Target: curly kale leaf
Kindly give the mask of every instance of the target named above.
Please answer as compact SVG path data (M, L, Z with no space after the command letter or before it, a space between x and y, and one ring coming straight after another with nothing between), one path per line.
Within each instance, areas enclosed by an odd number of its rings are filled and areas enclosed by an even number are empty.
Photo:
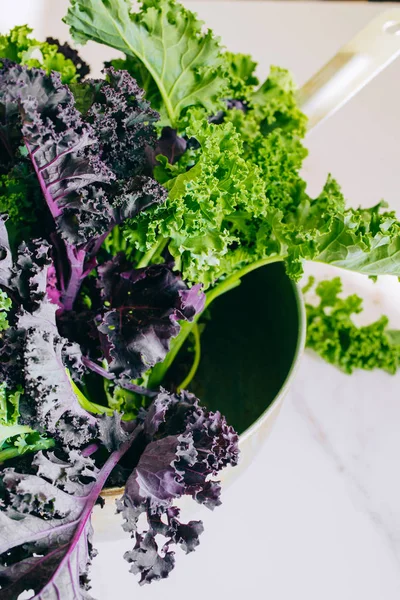
M144 420L143 427L148 443L127 482L124 494L117 507L125 519L124 530L130 532L136 542L133 550L125 554L125 558L131 565L131 572L141 574L140 584L167 577L174 566L174 553L170 548L177 544L188 554L199 545L199 535L204 531L201 521L191 521L186 524L179 522L179 508L172 505L177 498L187 495L211 509L220 504L220 484L212 478L228 464L235 465L238 459L238 436L219 413L207 413L192 394L183 391L180 395L172 395L162 390L151 406ZM138 530L138 519L143 514L147 517L148 529L143 531ZM159 548L158 536L163 536L165 543Z
M135 380L151 367L164 359L169 349L171 338L175 337L180 331L179 321L192 320L196 314L203 310L205 298L198 285L188 288L181 278L165 265L153 265L143 269L126 270L124 256L119 255L113 260L99 268L100 278L106 311L102 317L98 319L98 328L101 335L103 349L108 361L111 372Z
M73 95L67 86L63 85L57 75L46 76L42 71L26 68L4 61L0 87L0 102L4 115L4 131L9 134L3 144L5 153L14 144L16 153L20 144L24 143L51 215L63 242L53 239L57 249L58 260L56 264L61 308L71 310L82 281L95 265L95 255L110 231L125 219L134 216L152 204L164 201L165 191L156 182L144 174L146 162L146 147L155 143L152 124L157 116L142 99L142 92L127 73L117 74L112 69L107 72L108 82L91 82L87 85L92 91L91 100L84 119L75 107Z
M124 519L124 529L137 539L134 549L125 555L133 573L141 573L141 582L147 582L167 576L174 564L172 545L180 545L187 554L195 549L203 529L202 522L194 521L184 524L179 521L179 510L172 504L178 496L188 495L212 509L220 504L220 485L212 479L227 465L236 465L238 458L238 436L226 423L219 413L207 413L192 394L183 393L177 397L162 391L139 421L124 425L118 417L101 417L100 437L112 453L100 469L88 455L91 451L68 450L61 454L40 452L35 455L27 472L22 474L17 468L3 468L0 472L0 525L2 533L0 544L0 600L18 597L22 592L33 589L36 598L58 600L61 593L72 600L89 600L88 568L94 555L92 544L91 512L108 478L123 456L129 451L131 459L136 466L129 478L124 495L117 506ZM143 534L138 532L138 520L141 513L147 516L149 527ZM157 535L165 536L166 542L161 551L158 546Z
M71 34L77 42L84 43L91 40L110 46L125 53L129 60L123 65L116 63L117 68L127 68L145 90L153 108L160 112L162 124L176 127L183 112L192 105L199 105L211 114L221 107L226 88L225 66L218 39L214 37L211 31L203 31L202 24L194 14L173 0L143 0L140 12L131 12L131 3L127 0L116 0L111 3L100 0L73 0L64 21L70 26Z
M6 220L5 221L4 215L0 215L0 285L6 287L9 285L9 281L11 277L12 269L12 257L9 240L7 229L5 224Z
M218 280L271 260L285 260L288 274L295 280L301 276L304 260L315 260L371 275L390 274L400 276L400 249L399 223L393 212L385 212L382 203L370 209L348 209L338 184L330 177L320 195L313 199L306 193L305 184L298 174L305 152L296 135L276 128L255 144L253 161L247 158L242 136L232 123L215 124L195 121L188 132L198 140L200 147L192 153L193 163L189 169L180 169L181 158L175 165L169 165L164 161L162 176L169 193L166 203L140 215L125 226L124 233L128 241L141 250L157 253L157 245L165 243L184 279L193 282L202 282L206 290Z
M79 79L83 79L87 75L90 73L90 68L88 64L80 57L76 49L72 48L69 44L65 42L62 45L59 40L51 37L46 37L46 43L52 46L56 46L59 54L63 55L65 59L71 61L74 65ZM52 69L57 71L59 69Z
M11 248L14 254L18 247L23 241L40 237L43 224L43 218L45 218L40 189L37 184L36 176L30 170L27 161L22 161L13 167L6 173L0 174L0 214L7 214L7 229Z
M362 312L362 298L355 294L341 298L342 286L340 277L329 280L320 281L315 288L315 293L318 299L318 304L307 303L307 346L320 355L323 359L350 374L356 369L372 370L378 368L394 374L400 366L400 345L397 332L390 330L388 317L384 316L374 322L364 326L357 326L354 322L352 316ZM315 285L312 278L305 290L306 295Z
M146 164L145 146L156 144L152 124L158 116L142 99L143 92L126 73L117 73L111 69L107 71L107 81L93 81L85 85L90 92L90 100L84 117L76 110L74 97L67 86L62 85L57 75L45 76L41 70L27 69L7 62L2 69L2 84L0 88L0 102L3 106L6 132L14 136L16 130L20 131L16 146L24 141L48 206L61 234L76 245L81 245L98 236L107 233L128 214L132 217L140 208L139 197L136 205L132 200L131 188L135 189L137 197L139 185L135 181L135 176L143 175ZM117 177L121 180L118 184L110 185Z
M18 389L13 392L9 391L5 383L0 384L0 463L10 459L28 453L35 452L55 446L53 440L32 430L29 426L19 423L19 403L23 389Z
M274 234L280 245L279 251L285 254L289 273L296 279L302 272L302 260L307 259L325 263L373 276L385 274L400 276L400 225L394 212L386 212L384 202L368 209L354 209L346 208L345 201L337 182L329 178L323 190L316 199L310 199L301 189L297 196L298 201L293 203L285 215L280 214L273 225Z
M8 387L6 381L0 382L0 463L13 457L51 447L54 445L53 439L49 439L35 431L30 427L19 422L20 415L19 408L20 397L23 392L22 387L18 385L12 393ZM0 290L0 336L1 340L0 349L0 354L2 365L2 370L8 370L6 357L2 350L6 347L9 352L10 350L8 346L9 336L1 333L9 331L9 324L7 318L7 314L10 310L12 306L12 301L4 291ZM11 352L15 349L11 343ZM18 355L21 348L17 348ZM6 380L10 378L4 377Z
M195 123L190 132L201 144L196 156L197 163L189 170L182 172L165 184L170 189L166 203L129 223L125 230L126 237L142 251L150 250L163 239L168 240L168 249L175 261L175 268L181 271L184 279L193 282L200 282L207 288L224 272L221 263L233 246L237 246L241 235L248 236L251 230L250 220L266 212L267 201L265 195L265 186L258 167L241 158L242 146L240 138L231 124L218 126L204 121Z
M21 473L16 469L4 469L0 475L5 506L0 513L2 536L0 544L0 600L16 598L25 591L33 590L37 599L56 600L62 596L74 600L89 600L89 582L87 574L93 556L92 539L91 512L109 472L110 462L99 472L92 459L83 457L78 451L71 451L63 460L52 454L37 453L32 462L32 474Z
M64 445L79 447L91 439L97 430L97 423L93 416L82 409L70 380L67 369L71 371L75 378L79 378L84 370L79 347L60 336L56 323L57 305L49 301L46 291L48 284L48 273L53 264L49 255L49 245L45 242L37 240L29 245L22 245L16 262L12 269L8 287L13 295L20 298L20 306L15 318L15 326L7 330L0 343L1 371L2 379L12 391L19 385L25 391L20 405L21 422L40 432L47 432L59 439Z
M77 81L83 72L88 73L82 70L85 64L79 57L76 51L73 51L66 43L61 47L57 41L49 38L44 42L40 42L30 37L33 30L26 25L14 27L9 34L4 35L0 35L0 59L4 58L29 67L36 67L44 69L48 75L53 71L59 72L63 83L69 83Z
M255 87L260 83L255 73L257 64L250 55L246 55L239 53L233 53L228 51L223 54L224 61L229 77L229 91L228 95L229 99L239 100L246 103L254 92Z
M269 75L264 83L251 94L248 101L249 109L248 118L257 119L260 129L262 135L266 136L274 130L279 129L285 132L290 132L294 133L300 137L304 136L306 129L307 119L298 107L296 99L296 87L291 75L287 70L272 65Z
M154 124L159 118L158 114L143 97L144 91L126 71L117 71L111 67L104 70L105 80L88 80L78 87L83 88L85 101L81 108L86 122L91 125L100 144L103 160L116 176L125 178L144 174L148 169L148 164L146 150L155 146L156 140Z
M23 242L19 248L17 258L13 267L10 282L10 288L17 291L21 303L27 310L32 311L40 305L41 301L45 299L46 295L48 280L48 271L52 263L50 252L51 250L50 245L44 240L35 240L27 244Z
M81 408L67 372L65 364L73 356L79 359L79 349L66 340L59 336L55 320L56 306L44 300L33 313L23 312L18 320L18 328L25 332L23 355L26 402L20 408L22 420L38 431L47 431L66 446L79 447L91 440L97 431L97 422L94 417Z

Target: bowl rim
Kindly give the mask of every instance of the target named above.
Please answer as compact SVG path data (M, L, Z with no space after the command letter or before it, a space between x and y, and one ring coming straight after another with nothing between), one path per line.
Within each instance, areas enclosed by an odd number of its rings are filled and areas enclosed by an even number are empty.
M274 412L278 410L291 384L297 373L302 355L305 347L306 335L306 313L304 301L300 285L291 281L291 284L295 299L298 319L298 334L296 346L290 368L282 385L278 393L269 405L247 429L239 435L239 441L241 444L248 440L264 423ZM124 493L124 487L113 487L102 490L101 497L106 498L117 497Z

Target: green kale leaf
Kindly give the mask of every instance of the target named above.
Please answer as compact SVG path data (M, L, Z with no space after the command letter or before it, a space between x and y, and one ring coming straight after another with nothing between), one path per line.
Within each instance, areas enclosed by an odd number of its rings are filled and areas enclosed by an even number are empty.
M0 332L6 330L9 326L7 318L7 314L10 309L12 305L11 299L8 296L4 291L0 290Z
M265 215L267 204L264 185L259 168L241 157L242 143L232 124L215 125L204 120L193 122L189 133L202 145L196 156L196 164L191 168L180 173L176 166L171 169L172 178L164 184L170 191L165 204L130 222L125 232L129 241L142 251L152 251L164 240L168 240L168 249L175 261L175 267L182 272L183 278L191 282L202 283L206 288L220 276L226 274L225 259L230 260L234 244L239 248L241 254L249 252L248 260L252 259L252 248L245 246L249 240L252 245L255 232L252 220Z
M131 4L129 0L115 0L111 3L100 0L73 0L64 19L69 26L73 37L77 42L84 43L89 39L119 50L128 56L126 67L148 94L147 99L151 101L152 108L160 112L162 124L176 127L183 111L194 104L202 106L209 113L215 112L222 104L226 83L223 74L225 69L218 38L214 37L210 30L203 32L202 23L195 15L173 0L143 0L140 12L131 12ZM113 66L122 67L121 62Z
M400 341L399 332L389 330L389 319L385 316L368 325L358 327L352 319L353 315L362 313L362 299L356 293L341 299L342 285L340 277L319 282L314 289L319 301L317 305L306 303L307 315L307 346L318 354L325 360L341 369L346 373L350 374L356 369L372 370L378 368L394 374L400 366ZM306 295L314 286L314 281L311 277L309 282L303 291Z
M29 426L19 423L19 402L23 389L18 389L13 392L7 390L6 384L2 383L0 386L0 463L12 458L28 453L53 447L55 442L46 436L32 430Z
M36 67L44 69L48 75L52 71L60 72L62 83L70 83L78 80L78 76L75 64L61 53L57 45L39 41L30 37L33 30L26 25L14 27L9 34L4 35L0 35L0 58L5 58L17 63L25 65L29 67Z
M8 173L0 174L0 214L7 214L8 218L6 224L10 245L14 254L22 241L38 237L41 235L41 224L44 211L42 205L41 192L35 176L29 169L27 164L21 158L21 162L12 167Z

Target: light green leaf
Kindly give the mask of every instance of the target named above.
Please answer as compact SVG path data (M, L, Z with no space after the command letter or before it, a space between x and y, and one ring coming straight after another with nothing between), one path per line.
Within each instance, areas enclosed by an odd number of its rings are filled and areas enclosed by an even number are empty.
M376 321L364 326L357 326L353 321L353 315L363 312L362 298L355 294L341 298L342 285L340 278L320 281L314 289L319 301L317 304L306 303L307 315L307 346L312 349L328 362L335 365L348 374L359 368L365 370L382 369L392 374L396 372L400 364L400 337L398 331L392 331L388 329L388 318L384 315ZM313 281L307 291L314 287Z
M60 73L63 83L68 83L77 81L78 77L76 72L76 68L73 62L58 51L58 46L45 42L41 42L30 37L32 29L25 25L14 27L9 34L4 35L0 35L0 58L6 58L15 62L32 67L43 68L48 74L52 71L56 71Z
M191 105L201 105L210 113L214 113L222 101L225 82L223 75L224 62L220 51L219 40L209 31L203 32L201 23L193 13L172 0L143 0L140 12L131 12L131 4L129 0L72 0L65 19L75 40L82 43L92 40L114 48L135 59L130 64L132 74L139 70L138 82L150 90L149 98L152 102L152 107L161 113L162 123L176 127L182 112ZM154 93L154 84L158 91L158 95ZM144 69L150 75L146 78Z
M0 424L0 449L3 443L7 440L20 435L33 432L30 427L22 425L5 425Z
M6 330L9 326L7 318L7 314L10 309L12 304L11 300L8 296L4 291L0 290L0 332Z
M378 229L374 230L371 227L375 208L369 210L347 211L342 219L337 218L333 220L331 230L319 238L318 243L319 252L315 260L361 273L374 276L386 274L400 276L400 227L398 222L393 220L391 212L387 218L384 213L381 217Z
M182 272L186 281L201 283L207 288L219 277L227 274L226 269L239 268L244 255L249 261L254 257L253 246L257 228L256 219L266 214L268 202L265 196L265 188L259 168L241 157L243 150L240 137L231 123L216 125L203 121L194 121L187 134L195 137L201 146L197 154L195 166L188 171L183 172L168 182L169 195L165 204L148 211L127 225L125 232L128 240L144 252L157 243L161 237L169 240L168 248L175 261L175 267ZM235 266L227 259L233 243L245 245L248 251L240 253L240 264Z

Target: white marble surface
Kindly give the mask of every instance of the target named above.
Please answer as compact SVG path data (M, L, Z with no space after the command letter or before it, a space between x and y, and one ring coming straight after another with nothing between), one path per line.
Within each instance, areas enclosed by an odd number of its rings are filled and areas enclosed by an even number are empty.
M119 542L102 546L93 568L93 595L99 600L134 597L145 600L186 598L193 600L248 597L257 600L268 598L275 600L397 600L400 596L400 373L394 377L381 373L358 373L349 377L328 366L311 354L305 354L296 380L271 437L248 472L225 494L223 506L213 513L198 509L207 526L198 551L187 557L178 556L177 567L167 581L140 589L120 558L124 545ZM304 171L311 189L317 192L329 170L340 180L350 203L370 205L383 197L400 210L399 140L400 136L400 61L395 62L348 105L309 136L310 155ZM266 73L269 63L290 67L300 85L375 14L385 9L385 4L224 2L189 2L234 51L251 52L260 64L260 73ZM396 281L383 279L376 285L362 277L345 275L346 291L361 291L366 298L365 320L386 311L395 327L400 327L400 289ZM43 1L2 0L3 26L28 20L38 26L38 33L66 35L57 18L65 12L66 1L48 2L45 19L38 17ZM333 269L309 267L307 271L332 276ZM98 58L98 50L88 47L88 56Z

